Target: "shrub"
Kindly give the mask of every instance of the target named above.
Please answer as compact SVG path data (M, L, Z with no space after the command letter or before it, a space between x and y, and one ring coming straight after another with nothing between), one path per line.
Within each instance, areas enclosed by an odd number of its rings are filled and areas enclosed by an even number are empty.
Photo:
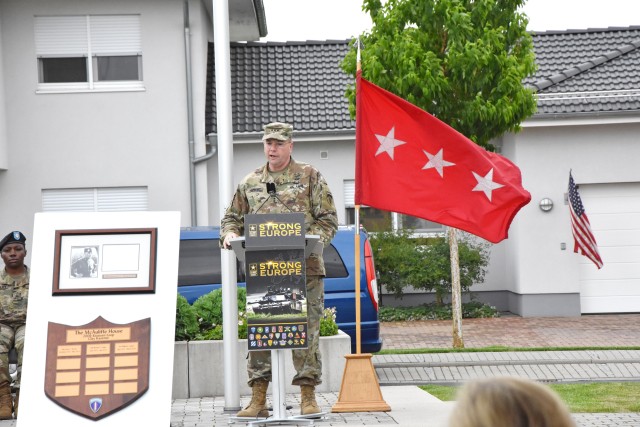
M218 289L200 297L195 301L193 305L189 305L186 299L182 296L178 294L177 299L175 337L176 340L211 340L222 339L222 290ZM246 289L238 286L237 290L239 326L238 331L239 338L246 338L247 334L245 310L246 302Z
M439 305L432 303L413 307L380 307L379 314L379 320L382 322L422 320L452 320L452 310L450 305ZM488 318L499 317L499 313L495 307L476 301L473 301L462 304L462 318Z
M196 314L193 308L184 297L178 294L177 298L176 313L175 338L176 341L184 341L192 339L199 331L199 327Z
M396 298L403 298L405 286L435 292L437 305L443 305L445 295L451 293L451 269L449 241L444 237L421 238L412 237L413 231L404 229L396 232L384 232L372 234L371 241L379 274L380 283L385 285L386 289L392 292ZM460 274L460 283L462 291L468 291L472 284L483 283L489 259L489 245L471 237L467 234L460 232L458 242Z
M222 291L218 289L198 298L193 305L189 305L186 299L178 294L176 314L176 325L175 336L177 341L188 340L223 340ZM238 287L238 338L247 339L246 293L246 288ZM336 321L336 308L326 308L320 321L320 336L331 336L338 334L338 327Z
M324 308L323 314L320 320L320 336L332 336L338 334L338 326L336 322L336 307Z
M222 297L222 289L218 289L200 297L193 303L193 307L197 315L201 331L207 331L218 325L222 325L223 317L222 306L223 308ZM237 298L238 312L240 313L244 311L246 304L246 289L238 286L237 291Z

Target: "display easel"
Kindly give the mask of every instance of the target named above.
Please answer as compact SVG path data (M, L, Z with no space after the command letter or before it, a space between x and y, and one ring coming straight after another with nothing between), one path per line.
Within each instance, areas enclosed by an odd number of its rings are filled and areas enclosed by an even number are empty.
M271 351L272 381L272 395L273 413L271 417L261 419L253 417L229 417L229 423L243 422L250 426L273 424L286 425L313 425L316 420L322 419L326 416L327 412L305 415L288 416L285 395L285 352L291 349L277 349ZM302 250L303 246L278 239L273 240L273 244L260 245L255 247L248 243L244 236L230 240L231 246L240 262L245 262L245 252L250 251L293 249ZM312 254L322 254L323 246L319 235L306 235L303 242L304 248L304 259L308 258ZM298 214L273 214L269 217L278 217L282 215L300 215ZM245 264L245 269L249 268ZM302 224L304 220L302 216Z

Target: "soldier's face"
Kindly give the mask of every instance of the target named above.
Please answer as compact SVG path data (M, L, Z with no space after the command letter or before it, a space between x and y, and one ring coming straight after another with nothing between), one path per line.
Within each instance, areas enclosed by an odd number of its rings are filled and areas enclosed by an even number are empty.
M289 163L293 147L293 142L290 140L286 141L282 141L275 139L269 139L264 142L264 150L269 166L269 170L275 172L283 170Z
M19 243L10 243L5 245L0 253L0 255L5 265L9 267L19 267L23 265L26 254L26 250L23 244Z

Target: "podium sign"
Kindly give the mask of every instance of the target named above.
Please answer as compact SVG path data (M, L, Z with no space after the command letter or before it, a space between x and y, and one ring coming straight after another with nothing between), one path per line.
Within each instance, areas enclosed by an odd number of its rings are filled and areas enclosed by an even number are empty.
M246 248L251 250L262 249L283 249L304 248L305 242L304 213L288 213L286 214L246 214L244 220L245 230Z
M48 331L45 382L45 395L57 404L75 413L94 420L98 420L119 410L134 402L149 389L150 318L126 324L114 324L99 316L91 323L81 326L72 326L49 322Z
M307 308L306 297L304 213L292 214L245 215L246 250L245 255L247 296L248 346L249 351L307 348Z

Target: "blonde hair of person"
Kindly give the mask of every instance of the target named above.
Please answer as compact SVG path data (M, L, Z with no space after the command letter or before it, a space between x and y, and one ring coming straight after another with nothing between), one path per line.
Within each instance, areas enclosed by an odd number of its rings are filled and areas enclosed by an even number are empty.
M458 393L457 401L449 420L449 426L454 427L576 427L567 407L557 394L548 387L530 380L514 377L498 377L471 381L463 386Z

